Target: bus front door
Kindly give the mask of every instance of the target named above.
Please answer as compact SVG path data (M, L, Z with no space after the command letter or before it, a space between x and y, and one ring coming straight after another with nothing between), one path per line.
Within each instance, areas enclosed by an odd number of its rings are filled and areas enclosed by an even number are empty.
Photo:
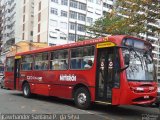
M15 63L14 72L14 89L19 89L19 85L20 71L20 59L15 59Z
M113 68L114 54L114 47L110 47L108 48L104 48L98 49L97 64L97 73L96 77L97 75L96 82L96 100L98 101L102 101L110 103L112 103L112 93L114 72Z

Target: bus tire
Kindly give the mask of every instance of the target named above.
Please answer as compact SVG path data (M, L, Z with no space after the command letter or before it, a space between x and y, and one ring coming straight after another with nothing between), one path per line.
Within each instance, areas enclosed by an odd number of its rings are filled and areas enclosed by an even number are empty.
M83 87L79 88L75 91L74 97L74 101L76 106L81 109L88 109L90 107L91 103L91 99L89 91L85 88Z
M23 88L23 96L27 98L30 98L31 96L31 92L30 88L29 83L24 83Z

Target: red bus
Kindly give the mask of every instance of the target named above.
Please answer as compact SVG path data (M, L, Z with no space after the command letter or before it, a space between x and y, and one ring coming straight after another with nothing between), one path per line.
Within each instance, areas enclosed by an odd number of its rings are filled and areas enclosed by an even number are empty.
M33 94L38 94L48 96L55 96L61 98L69 99L73 99L77 107L84 109L88 108L92 102L96 102L109 104L114 105L131 105L150 104L154 102L156 98L157 94L157 83L155 74L155 70L153 62L152 53L152 47L150 43L141 39L129 36L121 35L114 36L110 36L68 44L57 46L53 46L46 48L19 53L14 56L8 56L6 59L5 82L5 86L6 88L19 90L23 92L24 97L29 97Z

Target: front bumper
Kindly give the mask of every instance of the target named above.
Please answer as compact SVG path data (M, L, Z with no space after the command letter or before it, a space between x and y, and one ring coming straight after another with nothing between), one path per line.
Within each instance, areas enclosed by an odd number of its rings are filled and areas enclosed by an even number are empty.
M155 102L156 101L156 97L157 95L156 91L148 93L136 93L130 90L126 90L128 91L124 91L122 95L121 93L120 104L128 105L132 105L130 104L134 105L138 105L151 104Z

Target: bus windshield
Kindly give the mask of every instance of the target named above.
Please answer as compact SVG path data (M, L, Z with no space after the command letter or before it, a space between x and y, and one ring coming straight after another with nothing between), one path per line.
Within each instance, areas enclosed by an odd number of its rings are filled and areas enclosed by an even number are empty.
M151 45L147 44L142 41L135 40L131 39L125 39L125 42L123 42L123 45L127 46L130 49L123 49L123 56L129 55L130 57L129 67L126 70L127 75L127 79L133 81L133 80L138 81L152 81L155 79L154 74L155 76L155 71L153 61L151 47L152 49Z

